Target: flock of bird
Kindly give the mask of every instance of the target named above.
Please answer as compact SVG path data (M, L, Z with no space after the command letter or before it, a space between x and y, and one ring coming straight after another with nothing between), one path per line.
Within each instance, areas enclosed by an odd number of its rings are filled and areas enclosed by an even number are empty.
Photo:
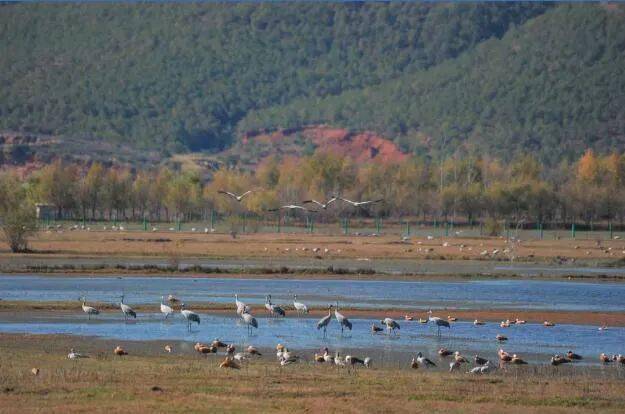
M359 208L375 204L384 201L383 199L356 201L337 196L332 196L328 201L322 202L312 199L302 201L301 204L313 204L323 210L326 210L333 203L340 200L354 207ZM288 210L292 211L297 210L309 212L313 213L317 213L318 211L296 204L287 204L275 208L267 209L267 211L273 212L283 210ZM249 190L241 194L237 194L233 192L222 190L218 190L218 194L222 194L240 203L247 196L254 192L254 190Z
M233 368L251 356L260 356L258 350L252 346L248 347L245 353L234 354L234 345L228 345L216 339L209 345L199 343L195 344L195 350L201 354L217 353L219 348L226 348L226 359L221 365L226 368ZM166 319L174 313L174 305L180 302L180 314L185 320L190 331L193 323L200 324L200 315L190 310L176 297L170 294L165 301L165 296L161 296L160 311ZM339 301L335 305L328 305L328 314L322 317L316 324L317 330L323 330L323 338L327 337L327 329L334 317L343 335L345 329L352 330L353 326L349 319L339 311ZM315 354L314 361L318 363L326 362L339 366L361 365L371 367L371 357L363 359L348 355L343 358L337 353L331 355L326 347L322 354ZM238 293L234 295L236 312L249 335L259 327L257 319L253 316L251 307L239 299ZM440 348L437 355L441 358L452 357L448 370L452 372L460 369L462 365L470 361L458 351L451 351L446 348ZM430 323L437 327L437 336L441 336L441 327L451 329L451 322L456 322L456 318L449 315L446 319L434 316L432 310L429 310L425 319L419 319L418 322L426 324ZM383 327L372 324L370 333L375 334L386 331L389 336L396 335L401 328L400 323L388 316L379 322ZM271 295L266 295L264 306L270 318L286 317L286 308L274 303ZM475 355L473 359L475 366L467 372L477 374L488 373L496 367L486 358ZM502 349L498 350L499 368L506 364L524 365L528 363L516 354L510 354ZM281 365L287 365L298 361L299 357L279 343L277 350L277 357ZM583 360L582 356L569 351L564 356L557 354L551 357L550 362L554 366ZM433 367L437 365L420 352L412 360L410 365L412 369ZM130 318L137 318L137 313L125 302L123 293L120 297L119 307L126 321ZM600 362L604 364L617 363L625 366L625 355L609 355L602 353L599 357ZM302 302L294 294L292 306L298 317L309 313L308 306ZM93 316L99 314L99 310L86 304L86 297L80 297L83 312L87 314L89 319ZM501 321L500 327L507 328L513 325L524 325L526 321L518 319ZM69 360L88 357L73 350L68 355ZM504 335L497 333L496 340L502 343L509 339ZM118 346L113 352L119 356L128 354ZM486 323L477 319L472 323L477 327ZM552 322L544 321L543 326L556 326ZM413 317L406 315L404 320L413 321ZM169 344L165 351L173 352ZM602 326L598 330L606 330L607 326Z

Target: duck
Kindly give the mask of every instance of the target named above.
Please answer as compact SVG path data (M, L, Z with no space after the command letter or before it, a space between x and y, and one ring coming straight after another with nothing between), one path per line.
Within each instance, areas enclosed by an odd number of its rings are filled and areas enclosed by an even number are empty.
M552 322L548 321L544 321L543 324L546 327L552 327L556 325Z
M247 353L251 355L262 356L262 355L254 346L250 345L249 345L246 350Z
M375 333L382 332L384 329L382 327L378 327L374 322L371 327L371 330L372 334L377 334Z
M562 356L557 354L553 356L552 355L550 363L555 366L566 363L568 363L572 362L570 359L562 357Z
M450 316L452 315L448 315L447 318L448 321L453 322L457 321L457 318L455 317Z
M457 350L454 354L454 357L455 361L462 363L466 363L467 361L465 357L461 355L462 354L458 351Z
M484 322L477 319L475 319L473 323L476 326L480 326L485 324Z
M236 369L240 369L240 365L236 362L235 362L233 358L229 356L228 356L220 363L219 367L221 368Z
M570 360L582 360L583 358L581 355L574 353L570 350L568 352L567 350L566 358L568 358Z
M69 354L67 355L68 359L74 359L85 358L89 358L89 356L85 355L75 351L74 348L71 348Z
M171 353L173 351L173 347L170 345L165 345L164 349L165 349L166 352Z
M329 351L327 347L325 347L323 357L325 362L328 363L334 363L334 357L330 355Z
M420 318L419 318L418 322L422 324L426 324L428 323L428 319Z
M474 358L474 363L477 365L483 365L490 361L488 361L486 358L481 357L477 355L475 355Z
M611 358L607 355L605 353L601 353L599 357L600 361L605 364L610 363L613 361L613 358Z
M409 321L413 321L414 318L411 316L406 314L405 316L404 314L404 320Z
M429 359L424 357L420 351L417 355L417 361L420 365L424 365L426 368L429 367L434 367L437 365L434 363Z
M619 355L614 355L613 358L614 361L620 364L625 365L625 357L624 355L618 354Z
M219 348L227 348L228 346L229 345L223 342L218 339L216 339L212 341L211 346Z
M526 324L526 321L525 320L521 320L517 318L515 321L516 324Z
M317 363L324 363L325 361L324 356L321 354L314 353L314 361Z
M509 339L505 336L501 334L497 334L496 337L497 341L503 342L508 340Z
M500 327L503 328L508 328L510 325L509 321L503 321L500 323Z
M419 365L415 358L416 357L412 357L411 366L412 369L418 369L419 367Z
M117 346L114 350L114 354L119 356L128 355L128 354L121 346Z
M502 349L501 348L498 352L499 359L503 362L510 362L512 358L512 356L508 353Z
M448 350L449 349L444 348L440 348L438 351L438 355L442 357L444 357L449 356L453 354L453 352Z
M514 354L511 359L510 362L512 364L523 365L528 363L519 357L515 354Z

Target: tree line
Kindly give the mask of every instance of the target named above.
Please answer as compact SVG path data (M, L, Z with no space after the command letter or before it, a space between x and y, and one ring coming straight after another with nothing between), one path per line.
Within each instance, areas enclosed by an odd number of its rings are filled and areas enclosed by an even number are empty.
M321 151L306 157L267 157L251 172L224 168L215 172L209 181L204 182L196 172L176 171L163 166L150 170L135 171L119 167L106 168L97 162L87 167L63 163L59 160L33 173L20 183L11 172L0 174L0 199L10 200L16 190L32 203L47 203L54 206L57 218L93 220L180 221L206 220L209 214L224 216L247 214L251 216L276 217L267 210L286 204L298 204L307 199L325 200L335 194L354 200L383 198L385 202L362 209L355 209L338 202L318 213L329 221L351 216L409 218L425 222L434 220L458 223L474 223L485 220L566 225L570 223L623 222L625 208L625 154L598 155L590 150L572 164L564 161L556 167L546 169L530 155L519 157L508 163L492 158L447 158L438 163L414 156L398 163L386 164L373 163L357 164L350 159ZM240 193L251 189L255 191L239 203L219 193L224 190Z

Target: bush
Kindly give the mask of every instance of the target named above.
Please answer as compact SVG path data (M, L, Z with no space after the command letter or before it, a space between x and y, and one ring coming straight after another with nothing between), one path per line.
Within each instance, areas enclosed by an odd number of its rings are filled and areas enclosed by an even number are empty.
M24 252L28 251L28 238L37 232L37 224L35 207L33 203L28 200L26 192L24 188L16 177L11 175L0 176L0 228L12 252Z
M489 218L485 220L484 226L486 234L490 236L496 236L500 235L503 229L503 227L501 223L495 219L493 218Z

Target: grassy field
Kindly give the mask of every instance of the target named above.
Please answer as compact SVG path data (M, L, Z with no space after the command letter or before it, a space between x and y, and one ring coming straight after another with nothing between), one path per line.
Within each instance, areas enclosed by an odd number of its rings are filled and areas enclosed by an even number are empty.
M485 376L476 377L465 373L428 372L408 369L359 369L355 371L302 362L281 368L270 354L247 364L240 370L219 369L220 356L203 357L193 351L190 344L175 344L173 354L165 354L162 343L123 343L104 340L58 336L4 335L0 337L0 413L45 412L211 412L234 413L265 412L338 412L345 413L368 412L441 412L520 413L621 412L625 411L624 372L614 367L599 369L560 367L530 367L518 370L514 367ZM65 357L71 346L91 355L90 359L71 361ZM120 344L130 353L124 357L114 356L111 349ZM39 368L38 376L31 372L32 368Z
M503 237L412 237L404 242L397 234L372 237L362 236L330 236L311 234L262 233L241 235L234 238L226 234L210 234L186 232L98 231L79 231L42 232L32 239L30 246L34 254L59 257L75 255L104 256L141 256L177 258L183 257L231 258L279 257L377 259L452 259L461 260L534 261L615 260L625 258L625 240L563 239L529 239L519 242L509 242ZM3 242L0 246L0 257L10 255L7 245Z

